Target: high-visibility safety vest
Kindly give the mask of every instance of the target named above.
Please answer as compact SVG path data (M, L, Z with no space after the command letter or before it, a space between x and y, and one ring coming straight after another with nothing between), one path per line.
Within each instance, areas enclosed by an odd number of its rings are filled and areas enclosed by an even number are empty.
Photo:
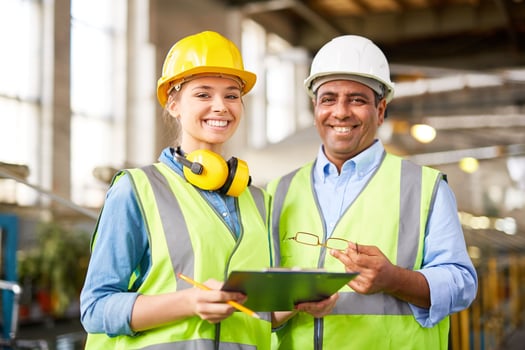
M114 184L124 172L130 175L135 193L147 227L151 256L151 269L137 292L146 295L172 292L192 287L185 282L176 279L176 273L182 273L199 281L205 281L211 278L224 281L232 270L262 269L271 265L270 237L268 228L269 196L262 190L251 186L235 199L242 230L238 239L221 218L195 188L162 162L147 167L125 170L115 176ZM126 335L111 337L104 334L88 334L86 349L100 349L197 350L239 350L270 349L271 326L269 313L259 313L263 319L258 319L240 312L234 312L231 316L217 324L212 324L195 316L180 320L131 336ZM131 276L129 286L136 280ZM96 250L96 236L93 244Z
M346 239L360 244L377 246L393 264L412 270L420 269L422 262L424 235L427 222L439 181L444 176L432 168L418 166L395 156L385 154L380 166L355 200L346 210L337 223L330 237ZM448 317L432 328L421 327L414 317L408 304L387 294L362 295L354 292L346 285L339 292L339 298L332 313L323 318L314 318L306 313L300 312L276 333L279 349L292 350L379 349L383 350L414 349L447 349L449 325ZM280 262L277 256L275 266L311 268L324 268L328 271L344 272L344 265L328 253L326 248L318 246L308 246L289 239L300 231L313 233L326 240L325 223L314 192L312 176L313 162L306 166L270 183L267 190L273 196L272 213L272 232L276 246L280 251Z

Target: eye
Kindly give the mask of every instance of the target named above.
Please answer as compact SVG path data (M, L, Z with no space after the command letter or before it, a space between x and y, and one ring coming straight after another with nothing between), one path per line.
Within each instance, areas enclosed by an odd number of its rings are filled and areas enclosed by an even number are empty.
M211 96L206 92L199 92L198 94L197 92L195 96L199 98L208 98Z
M229 94L224 98L228 99L233 100L239 99L241 97L237 94Z
M335 103L336 99L334 97L330 96L324 96L320 98L320 103L325 105L329 105Z
M348 103L352 105L359 106L365 105L370 103L370 100L367 98L361 95L353 95L348 97L347 102Z

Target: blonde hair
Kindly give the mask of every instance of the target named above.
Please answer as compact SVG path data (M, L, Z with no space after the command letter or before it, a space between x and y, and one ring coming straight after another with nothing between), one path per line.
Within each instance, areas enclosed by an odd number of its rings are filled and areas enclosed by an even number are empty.
M177 99L179 94L177 90L172 89L168 96L168 100L164 108L162 113L162 117L163 121L166 126L166 132L168 139L173 140L173 146L176 147L180 145L181 137L181 130L182 130L179 118L176 118L172 116L168 109L168 107L172 100Z

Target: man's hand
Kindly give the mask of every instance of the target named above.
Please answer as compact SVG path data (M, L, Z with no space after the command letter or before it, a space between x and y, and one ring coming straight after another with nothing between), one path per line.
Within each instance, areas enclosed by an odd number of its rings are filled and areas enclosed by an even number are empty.
M345 266L346 271L351 272L359 272L358 276L348 283L348 286L356 292L363 294L372 294L380 292L386 293L412 304L424 308L429 308L431 303L430 296L430 290L426 279L422 273L406 269L392 264L379 248L375 246L358 245L350 242L348 247L345 251L331 250L330 254L342 262Z

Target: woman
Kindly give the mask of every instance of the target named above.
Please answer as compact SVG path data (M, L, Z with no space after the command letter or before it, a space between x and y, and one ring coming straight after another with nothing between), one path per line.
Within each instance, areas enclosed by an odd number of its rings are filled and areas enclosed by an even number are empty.
M246 163L233 157L226 162L221 156L223 144L231 138L241 121L243 109L242 98L255 85L256 75L245 70L239 51L233 43L217 33L208 31L186 37L175 44L166 57L157 90L158 99L166 114L178 127L180 134L172 146L163 150L158 163L143 168L123 170L116 175L110 188L94 235L91 260L81 298L81 320L88 334L86 349L218 349L219 344L228 344L228 349L269 349L271 328L269 315L262 315L262 320L236 311L227 301L245 302L246 297L241 294L220 291L221 283L232 270L258 269L272 265L267 220L269 197L261 190L250 185ZM207 285L211 290L197 289L178 277L179 272Z

